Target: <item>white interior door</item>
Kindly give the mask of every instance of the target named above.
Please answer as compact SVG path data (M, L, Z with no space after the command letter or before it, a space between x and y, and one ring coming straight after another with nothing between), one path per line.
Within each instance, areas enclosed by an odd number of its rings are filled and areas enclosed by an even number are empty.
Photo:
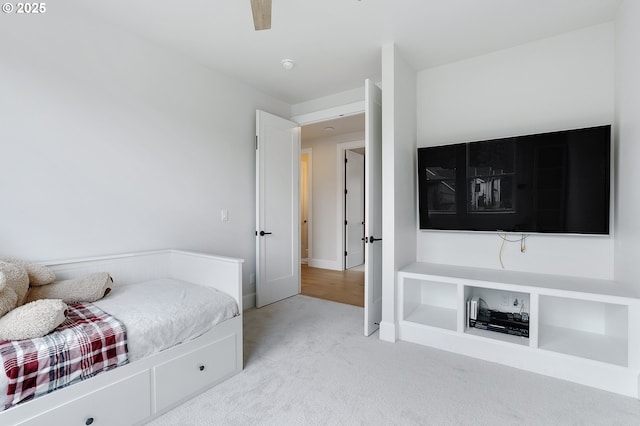
M364 155L355 152L350 150L345 150L345 251L346 255L345 266L348 269L360 265L364 263L364 193L365 189L364 182Z
M257 110L256 115L256 294L256 306L261 307L299 293L300 289L300 231L299 176L300 154L300 129L297 123Z
M381 90L368 78L365 82L365 184L367 191L365 214L365 285L364 334L368 336L378 329L381 320L382 292L382 154L382 123Z

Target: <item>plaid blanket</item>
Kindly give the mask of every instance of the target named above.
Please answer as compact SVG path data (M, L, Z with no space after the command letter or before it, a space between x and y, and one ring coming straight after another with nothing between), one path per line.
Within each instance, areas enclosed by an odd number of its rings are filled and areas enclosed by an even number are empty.
M0 342L0 351L8 381L8 388L4 408L9 408L21 402L40 396L124 364L128 363L126 332L124 325L117 319L90 303L68 305L68 315L65 321L51 333L41 338L16 341Z

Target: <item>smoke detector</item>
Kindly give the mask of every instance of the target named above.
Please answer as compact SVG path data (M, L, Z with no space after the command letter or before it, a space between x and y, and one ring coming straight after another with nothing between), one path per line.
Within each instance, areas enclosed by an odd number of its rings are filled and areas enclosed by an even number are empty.
M295 61L291 59L283 59L281 62L282 66L285 70L289 70L293 69L295 65Z

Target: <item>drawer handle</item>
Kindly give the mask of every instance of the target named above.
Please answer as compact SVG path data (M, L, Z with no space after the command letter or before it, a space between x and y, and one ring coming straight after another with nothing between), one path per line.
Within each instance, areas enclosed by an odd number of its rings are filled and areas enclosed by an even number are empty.
M204 371L205 370L205 366L204 365L200 365L199 368L200 371Z
M90 417L86 419L85 424L85 425L89 425L93 424L94 420L94 418L92 417Z

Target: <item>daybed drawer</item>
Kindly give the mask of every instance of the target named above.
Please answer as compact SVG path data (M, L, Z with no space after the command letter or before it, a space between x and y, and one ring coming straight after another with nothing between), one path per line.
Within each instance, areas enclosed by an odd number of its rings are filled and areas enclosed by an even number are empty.
M202 389L212 385L218 380L231 374L236 368L236 335L234 334L162 364L154 368L156 388L156 411L161 411L180 401Z
M75 426L92 425L117 426L131 425L137 423L151 415L150 386L150 374L148 370L97 390L44 413L21 424L32 426L44 425L48 426L55 425Z

